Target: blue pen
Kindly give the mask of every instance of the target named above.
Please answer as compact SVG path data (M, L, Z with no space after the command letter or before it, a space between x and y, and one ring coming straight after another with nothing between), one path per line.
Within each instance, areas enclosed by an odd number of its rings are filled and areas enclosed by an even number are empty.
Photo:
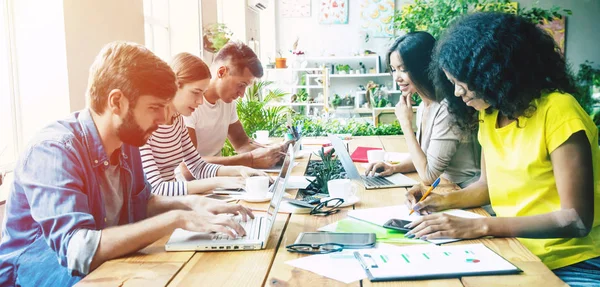
M439 183L441 178L439 177L438 177L431 186L417 203L417 204L423 201ZM411 214L414 213L414 209L411 209L409 215L413 215Z

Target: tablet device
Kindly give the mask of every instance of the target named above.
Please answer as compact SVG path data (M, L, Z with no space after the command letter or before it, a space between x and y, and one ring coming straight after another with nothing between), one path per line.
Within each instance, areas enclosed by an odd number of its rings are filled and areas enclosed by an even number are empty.
M390 219L390 220L386 222L383 226L385 228L392 229L400 231L406 232L410 231L410 228L407 228L405 227L406 225L411 223L411 221L404 220L398 219Z
M298 238L296 239L295 244L313 244L334 243L344 245L344 249L348 249L369 248L374 246L376 242L376 237L375 233L348 233L326 232L304 232L299 234Z

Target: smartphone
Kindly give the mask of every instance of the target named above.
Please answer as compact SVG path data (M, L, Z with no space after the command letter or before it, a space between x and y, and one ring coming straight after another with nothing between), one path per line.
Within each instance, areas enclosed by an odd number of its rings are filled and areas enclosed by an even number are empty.
M295 244L311 244L334 243L343 244L345 249L367 248L374 247L376 240L376 235L373 233L348 233L326 232L303 232L296 238Z
M210 194L205 197L210 198L220 200L227 202L233 201L236 200L236 199L230 196L219 194Z
M215 188L213 191L214 194L225 195L242 195L246 192L245 189L241 188L231 189L219 188Z
M398 219L391 219L382 226L389 229L392 229L406 232L410 231L410 228L407 228L405 227L406 225L411 223L411 221L404 220Z

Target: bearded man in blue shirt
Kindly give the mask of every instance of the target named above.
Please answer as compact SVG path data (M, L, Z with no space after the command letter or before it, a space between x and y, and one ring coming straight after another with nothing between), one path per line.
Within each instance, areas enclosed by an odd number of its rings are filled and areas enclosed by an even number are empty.
M169 234L176 228L208 232L222 232L233 236L246 234L244 229L227 214L241 214L244 219L253 216L250 210L240 205L228 204L198 196L170 197L153 196L150 192L151 188L144 176L138 147L142 146L157 127L165 121L165 107L174 96L177 89L175 76L169 65L141 45L116 41L105 46L96 58L90 69L87 93L88 107L48 126L38 133L17 162L7 204L0 249L0 286L71 286L105 261L134 252Z

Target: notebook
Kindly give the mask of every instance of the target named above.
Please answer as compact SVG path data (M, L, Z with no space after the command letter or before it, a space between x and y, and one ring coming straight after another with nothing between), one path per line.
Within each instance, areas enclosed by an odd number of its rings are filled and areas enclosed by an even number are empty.
M365 147L360 147L360 146L356 148L356 149L351 155L351 160L352 158L353 162L368 162L367 151L372 150L382 150L381 148Z
M362 250L354 252L354 256L359 262L372 282L387 281L432 279L449 278L456 278L464 276L472 276L514 274L521 272L520 269L482 244L467 244L463 245L444 246L422 245L401 247L390 250Z

